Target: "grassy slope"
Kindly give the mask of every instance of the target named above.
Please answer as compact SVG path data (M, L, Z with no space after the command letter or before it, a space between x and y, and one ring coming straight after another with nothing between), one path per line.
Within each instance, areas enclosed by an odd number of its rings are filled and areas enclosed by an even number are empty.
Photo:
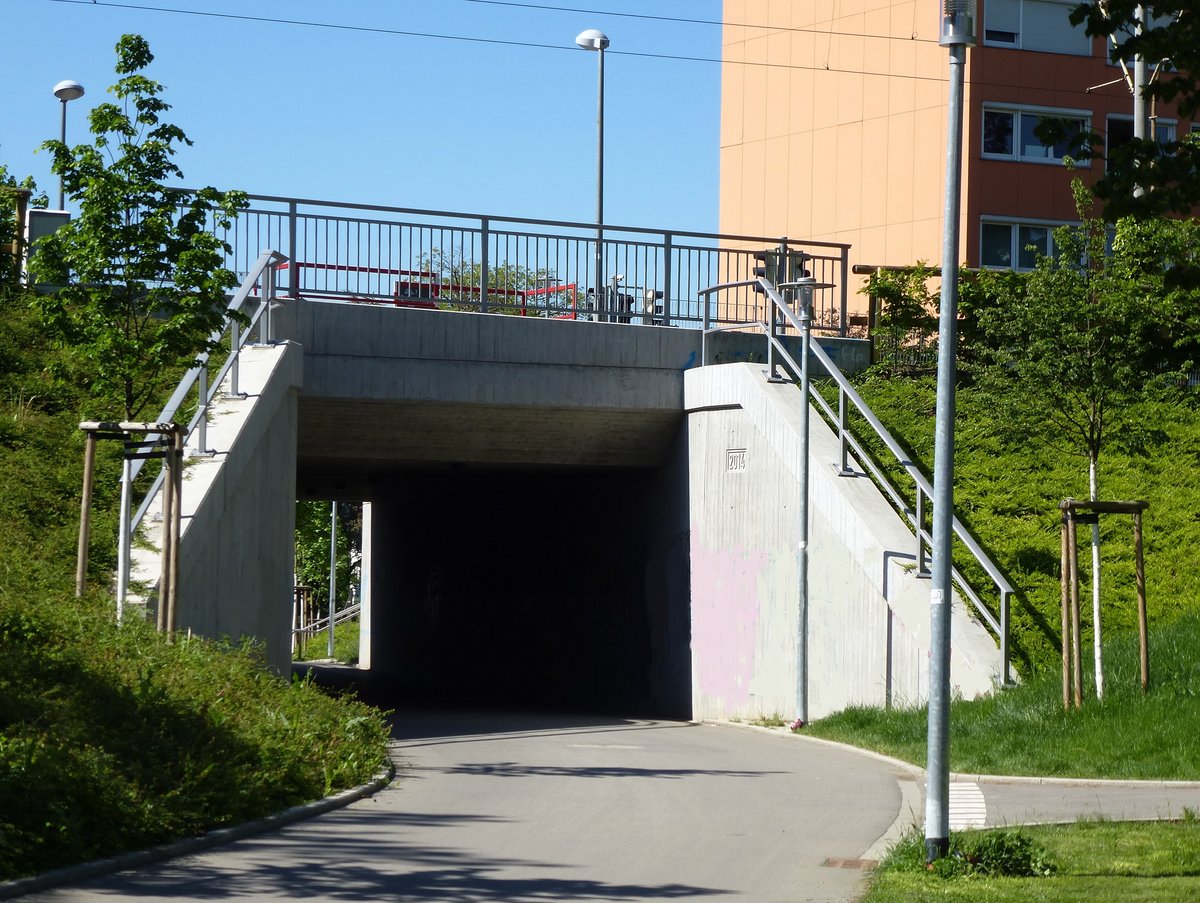
M23 298L0 295L0 537L0 762L0 878L11 877L194 833L280 809L368 779L381 762L387 735L380 714L361 705L332 699L308 685L292 685L265 674L253 650L226 650L200 640L169 645L142 624L114 625L109 600L98 590L82 601L72 597L82 455L78 420L96 414L61 357L44 343ZM114 556L115 442L100 449L90 573L92 585L103 585Z
M1194 741L1200 730L1200 670L1195 667L1195 650L1200 647L1200 615L1192 614L1158 631L1151 692L1143 698L1138 682L1138 660L1135 637L1113 635L1105 665L1109 688L1102 704L1087 698L1081 711L1063 712L1060 677L1053 672L1036 675L1018 687L980 700L955 700L951 706L950 769L967 773L1016 774L1111 778L1200 780L1200 745ZM919 764L925 764L927 714L924 707L903 709L852 708L809 725L804 732L880 751Z
M1160 431L1155 441L1136 454L1115 444L1101 462L1102 498L1147 499L1151 506L1145 517L1152 691L1145 699L1139 691L1131 531L1128 518L1110 516L1104 520L1103 566L1107 693L1103 705L1092 700L1090 618L1085 613L1085 709L1078 713L1063 713L1061 702L1059 627L1059 501L1066 496L1086 496L1086 461L1014 436L995 418L987 397L967 389L960 391L956 429L956 509L1020 590L1013 608L1013 648L1024 685L980 701L956 701L952 707L951 769L967 772L1068 775L1104 777L1200 779L1200 748L1192 741L1200 730L1200 674L1193 663L1200 642L1200 581L1190 555L1200 542L1200 487L1193 478L1200 455L1200 419L1187 404L1163 405L1146 413L1145 424ZM923 763L926 752L926 713L923 709L852 709L810 725L808 731ZM932 459L934 392L931 380L867 379L861 393L896 437L923 463Z
M1060 629L1059 574L1060 534L1058 503L1066 497L1087 498L1087 460L1014 434L994 417L988 396L965 387L958 392L955 453L955 505L960 517L983 543L1019 590L1012 610L1014 659L1022 674L1058 666ZM1200 575L1191 557L1200 543L1200 417L1193 406L1161 404L1147 410L1144 419L1150 438L1138 452L1115 438L1101 458L1100 486L1102 499L1146 499L1151 506L1144 516L1148 601L1152 629L1200 606ZM859 387L862 395L893 434L926 466L932 463L935 396L932 378L914 380L868 379ZM1103 627L1114 632L1136 628L1132 535L1129 517L1109 515L1102 522ZM1084 644L1090 646L1091 619L1085 615ZM1090 590L1085 584L1080 593L1090 600ZM1085 581L1090 566L1080 564ZM1081 543L1088 543L1087 531L1081 531ZM987 587L986 577L975 585Z

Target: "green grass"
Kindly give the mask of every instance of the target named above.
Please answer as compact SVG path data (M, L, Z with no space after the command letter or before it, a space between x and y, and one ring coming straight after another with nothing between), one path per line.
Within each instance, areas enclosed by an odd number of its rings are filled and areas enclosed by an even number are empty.
M979 700L954 700L950 710L950 766L955 772L1141 779L1200 779L1200 669L1196 665L1196 651L1200 649L1200 614L1193 614L1151 632L1151 691L1144 697L1140 689L1136 635L1113 635L1106 645L1106 698L1101 702L1086 694L1082 710L1063 711L1060 674L1037 674L1023 684ZM851 708L802 728L808 734L844 742L924 765L926 753L927 709L921 708Z
M1064 713L1061 702L1059 547L1059 501L1066 496L1087 497L1085 460L1015 435L996 415L997 404L986 393L960 388L956 432L956 511L1019 589L1013 605L1011 642L1022 683L983 699L951 704L951 769L964 772L1122 778L1200 779L1200 670L1194 665L1200 650L1200 583L1193 552L1200 544L1200 482L1193 479L1200 459L1200 419L1188 399L1148 406L1139 436L1115 437L1101 460L1102 498L1147 499L1145 546L1150 630L1151 692L1144 698L1139 688L1131 526L1127 518L1104 518L1102 607L1105 627L1106 699L1096 702L1091 674L1091 618L1084 622L1084 710ZM804 731L925 764L927 716L925 708L850 709L807 726ZM866 378L859 387L864 398L918 463L932 460L934 389L931 379ZM980 571L955 553L961 569L978 577ZM973 580L978 589L988 586L985 578Z
M1054 871L1048 877L1013 877L972 874L946 877L924 870L920 835L913 833L900 842L876 871L862 903L912 903L919 901L987 901L991 903L1023 903L1030 900L1087 903L1110 900L1179 903L1200 899L1200 823L1193 818L1181 821L1142 823L1082 822L1073 825L1032 827L1004 831L970 832L951 838L955 844L979 844L979 836L1020 836L1041 852Z
M357 664L359 658L360 622L359 618L336 624L334 634L334 653L333 660L345 664ZM328 650L327 631L323 631L311 637L299 650L295 658L298 662L328 659Z
M1023 677L1059 666L1059 611L1060 501L1067 497L1087 498L1087 459L1015 433L998 413L994 397L966 385L958 390L955 445L955 511L1018 589L1011 608L1013 660ZM1111 436L1100 460L1100 496L1105 499L1145 499L1151 504L1144 517L1149 619L1153 629L1200 607L1200 570L1195 565L1194 550L1200 546L1200 482L1194 478L1200 461L1200 422L1194 398L1148 405L1142 412L1138 431L1124 430ZM932 471L935 394L934 380L867 377L857 386L864 399L927 474ZM1103 628L1108 631L1132 630L1137 625L1130 518L1107 514L1102 521ZM995 601L995 588L967 556L956 551L955 560L986 600ZM1083 647L1091 646L1091 618L1085 613ZM1090 598L1087 563L1083 563L1083 595ZM902 477L894 481L911 498L911 482ZM876 444L867 443L881 463L889 463Z
M227 648L197 638L170 643L134 617L118 627L105 587L115 558L116 442L99 446L89 578L93 590L80 601L73 594L83 448L77 422L101 416L61 355L45 343L24 297L0 288L0 602L0 880L186 836L269 813L369 779L383 762L388 732L381 713L353 701L332 698L310 684L288 682L269 674L253 648Z

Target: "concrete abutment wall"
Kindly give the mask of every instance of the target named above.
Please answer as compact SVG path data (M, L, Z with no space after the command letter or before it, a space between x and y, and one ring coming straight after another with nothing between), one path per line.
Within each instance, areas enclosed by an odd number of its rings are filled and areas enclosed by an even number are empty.
M794 384L769 383L762 365L730 364L688 372L685 383L691 478L690 488L693 700L695 717L752 718L776 715L791 719L798 713L799 590L797 577L800 393ZM912 575L916 539L867 477L838 475L838 439L814 410L810 416L809 659L809 715L816 718L854 704L918 703L928 696L929 583ZM952 683L967 698L991 691L1000 672L997 644L955 596L953 606Z

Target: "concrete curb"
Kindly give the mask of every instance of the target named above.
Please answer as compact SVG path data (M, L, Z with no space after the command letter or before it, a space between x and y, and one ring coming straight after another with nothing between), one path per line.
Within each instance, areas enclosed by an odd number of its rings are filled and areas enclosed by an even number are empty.
M951 782L969 782L985 784L1019 784L1085 787L1138 788L1151 788L1200 789L1200 781L1164 780L1153 779L1145 780L1123 779L1079 778L1024 776L1010 776L979 774L969 774L953 772L950 776Z
M0 882L0 900L9 899L44 890L191 854L277 829L345 806L370 796L389 785L395 776L396 766L390 755L387 762L370 782L312 802L295 806L281 812L252 821L212 831L196 837L186 838L147 849L82 863L23 878Z
M790 729L716 720L704 720L703 724L740 728L797 739L858 754L892 766L902 773L897 779L901 794L901 805L895 821L860 858L879 861L909 828L923 824L924 768L883 754L835 741L793 733ZM1200 781L1107 779L993 775L952 772L949 777L952 783L973 783L985 785L1039 785L1063 787L1200 789Z

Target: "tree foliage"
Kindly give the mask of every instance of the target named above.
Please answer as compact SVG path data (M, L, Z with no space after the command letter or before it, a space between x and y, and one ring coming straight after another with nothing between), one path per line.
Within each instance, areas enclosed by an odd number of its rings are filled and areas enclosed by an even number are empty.
M17 211L23 197L26 207L46 207L47 199L44 193L38 193L34 180L30 177L19 180L9 172L7 166L0 164L0 290L12 285L19 279L21 263L19 251L21 238Z
M296 503L295 571L297 584L308 588L311 601L316 611L328 614L331 525L330 503L326 501L301 500ZM337 554L337 601L339 608L348 602L351 584L359 580L357 554L361 546L361 504L339 503L338 509Z
M544 311L565 313L573 309L574 289L556 288L561 282L549 268L533 268L518 264L500 263L490 265L488 272L488 305L491 312L513 315L540 315ZM458 310L478 310L482 264L459 255L435 249L423 263L423 268L435 274L443 286L437 299L444 308Z
M1200 86L1195 79L1200 70L1200 21L1190 0L1096 0L1079 4L1069 13L1072 24L1084 24L1088 35L1101 36L1113 45L1114 56L1130 65L1139 54L1152 67L1163 61L1164 69L1143 90L1148 105L1158 102L1174 105L1181 119L1195 119L1200 107ZM1103 203L1109 220L1122 216L1151 217L1173 212L1186 214L1200 206L1200 143L1194 133L1160 145L1152 136L1127 142L1109 153L1105 172L1093 187L1097 196ZM1105 157L1105 136L1099 132L1089 135L1090 156ZM1139 35L1137 27L1137 8L1144 4L1149 20ZM1134 188L1140 186L1148 190L1135 196Z
M1004 279L1003 301L979 309L979 330L990 337L993 348L987 378L1019 388L1011 413L1015 428L1086 456L1094 468L1107 439L1120 432L1132 446L1146 435L1147 424L1141 418L1138 404L1178 379L1178 371L1189 366L1189 342L1176 343L1172 338L1188 319L1188 299L1166 285L1165 273L1172 249L1190 258L1196 254L1185 242L1197 233L1193 224L1161 220L1146 224L1130 219L1119 220L1108 251L1106 223L1092 213L1094 197L1078 178L1072 184L1081 224L1055 230L1055 256L1039 258L1035 271L1019 279L982 272L979 280Z
M181 129L161 118L170 107L161 97L164 86L140 73L153 59L148 43L138 35L124 35L116 45L118 82L109 89L117 101L100 104L88 116L93 143L69 147L57 140L42 145L53 155L53 171L62 177L67 195L78 204L79 216L40 243L31 265L35 279L58 289L40 296L39 306L48 329L74 351L82 375L105 402L132 420L157 393L163 373L212 346L211 334L224 322L226 292L236 284L236 276L222 265L229 248L213 232L228 228L246 196L206 187L190 195L162 184L184 175L173 159L179 146L192 144Z

